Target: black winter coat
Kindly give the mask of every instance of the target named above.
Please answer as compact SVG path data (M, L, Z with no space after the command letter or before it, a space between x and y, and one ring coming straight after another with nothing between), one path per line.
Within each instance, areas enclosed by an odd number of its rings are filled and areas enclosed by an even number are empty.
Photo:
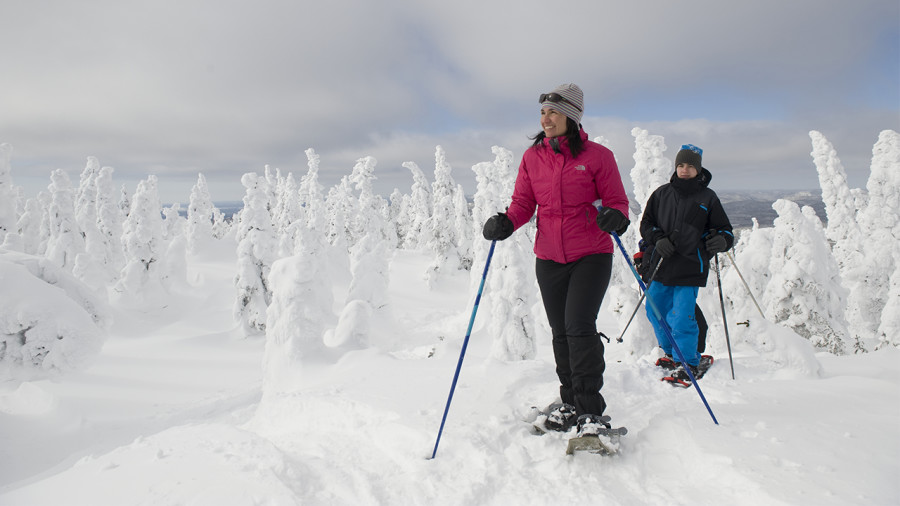
M732 248L734 241L732 226L716 193L708 187L712 175L707 169L701 168L700 175L690 180L680 180L675 172L669 182L659 187L650 196L644 210L640 227L641 236L648 244L654 244L663 237L669 237L677 251L670 257L662 261L655 279L666 285L675 286L706 286L711 255L705 250L705 239L712 234L721 234L726 239L727 249ZM655 254L651 260L654 266L659 257Z

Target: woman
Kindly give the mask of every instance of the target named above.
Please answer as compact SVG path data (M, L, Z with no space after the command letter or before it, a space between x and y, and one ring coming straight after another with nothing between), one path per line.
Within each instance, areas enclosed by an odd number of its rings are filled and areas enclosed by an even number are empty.
M533 137L534 143L523 155L510 205L506 212L491 217L484 225L483 234L487 240L503 240L531 219L537 210L537 234L535 239L536 275L552 334L552 342L562 404L556 405L547 422L548 428L567 432L577 422L580 436L587 425L597 425L607 406L600 392L605 367L603 342L596 328L596 318L610 279L614 247L608 232L624 233L628 225L628 201L613 153L608 149L588 139L580 124L583 113L583 92L576 84L564 84L539 97L542 131ZM599 213L594 203L602 201L603 210Z

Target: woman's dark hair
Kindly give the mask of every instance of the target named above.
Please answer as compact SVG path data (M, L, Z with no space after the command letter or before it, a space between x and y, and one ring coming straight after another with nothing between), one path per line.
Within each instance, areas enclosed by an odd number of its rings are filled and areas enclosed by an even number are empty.
M572 119L567 117L567 131L565 135L568 142L569 148L573 157L577 157L584 149L584 144L580 134L580 126ZM546 134L542 130L534 136L528 138L534 140L532 146L537 146L546 138Z

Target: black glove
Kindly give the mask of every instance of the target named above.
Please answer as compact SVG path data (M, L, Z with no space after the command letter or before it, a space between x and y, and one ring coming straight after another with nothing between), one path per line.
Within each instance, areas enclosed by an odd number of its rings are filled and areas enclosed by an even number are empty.
M675 247L671 240L670 241L667 237L663 237L656 242L655 247L656 250L662 258L667 258L675 253Z
M503 240L511 236L514 230L514 225L505 213L499 213L489 218L485 223L483 229L483 235L486 240Z
M630 224L630 220L621 212L616 209L609 207L603 207L597 216L596 221L600 229L606 232L610 233L614 231L619 235L624 234Z
M706 249L709 254L713 256L727 249L727 243L725 238L721 235L716 234L706 239L705 243Z

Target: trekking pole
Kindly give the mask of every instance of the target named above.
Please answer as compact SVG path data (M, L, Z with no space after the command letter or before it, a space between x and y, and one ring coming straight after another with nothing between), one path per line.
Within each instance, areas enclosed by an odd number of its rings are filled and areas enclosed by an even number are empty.
M766 319L765 315L760 307L749 286L749 285L743 276L731 252L725 252L731 261L748 292L755 305L763 318Z
M491 244L478 290L469 322L467 332L463 344L453 379L450 391L435 444L431 458L435 458L450 406L457 383L472 330L475 318L479 305L490 263L495 247L497 241L493 240Z
M672 331L665 321L663 316L651 297L647 294L646 299L660 325L666 334L679 360L683 365L686 372L715 424L718 425L718 422L695 378L680 349L675 341ZM614 231L609 233L615 240L619 249L623 255L638 283L646 293L647 288L640 277L617 233Z
M722 311L723 325L725 329L725 333L728 352L732 376L733 381L735 378L732 353L729 332L727 323L725 307L722 284L720 274L719 257L715 254L715 266L718 289L721 307Z
M646 296L646 291L642 290L641 296L638 302L627 323L619 337L617 338L617 342L622 343L623 341L623 337L634 318L636 314L641 306L641 304ZM648 288L652 283L659 268L661 264L662 258L660 258L655 267L647 283Z

